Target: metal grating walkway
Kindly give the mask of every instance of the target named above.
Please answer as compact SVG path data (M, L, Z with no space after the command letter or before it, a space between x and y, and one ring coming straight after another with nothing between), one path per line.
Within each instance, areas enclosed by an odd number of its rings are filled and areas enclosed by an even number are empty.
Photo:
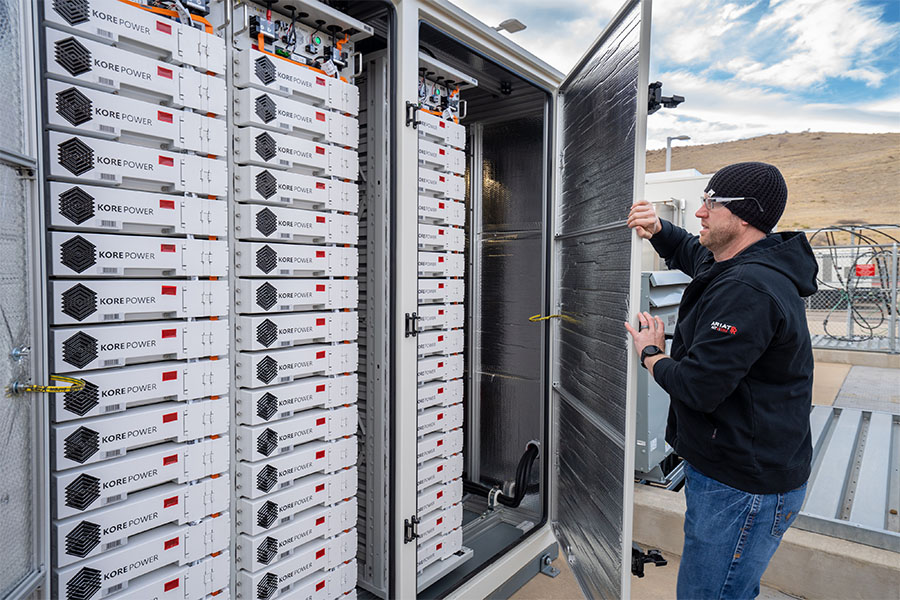
M900 552L900 421L900 414L829 406L814 406L810 415L813 439L813 467L804 506L795 523L795 527L894 551Z

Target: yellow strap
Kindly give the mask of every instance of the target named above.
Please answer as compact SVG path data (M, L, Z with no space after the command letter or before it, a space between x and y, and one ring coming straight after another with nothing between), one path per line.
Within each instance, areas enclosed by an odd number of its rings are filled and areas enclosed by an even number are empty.
M535 322L547 320L554 318L561 318L564 316L560 314L556 314L545 316L541 316L540 314L536 314L528 318L530 322Z
M50 375L50 380L68 383L71 385L65 386L39 385L30 385L19 390L19 393L61 393L81 391L85 386L85 381L76 378L58 375Z

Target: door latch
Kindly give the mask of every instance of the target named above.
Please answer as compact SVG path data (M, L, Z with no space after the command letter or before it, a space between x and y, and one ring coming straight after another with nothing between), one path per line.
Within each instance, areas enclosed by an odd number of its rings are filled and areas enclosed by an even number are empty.
M410 543L420 536L418 534L417 527L420 521L416 515L412 515L411 519L404 519L404 543Z
M415 129L417 129L419 123L417 111L418 111L418 104L406 101L406 126L411 126Z
M658 549L647 549L646 554L639 545L633 542L632 553L632 560L631 571L633 575L639 578L644 577L644 563L653 563L656 567L667 566L667 560L663 557Z
M417 337L418 332L417 327L417 322L419 318L416 312L411 313L405 313L405 337Z

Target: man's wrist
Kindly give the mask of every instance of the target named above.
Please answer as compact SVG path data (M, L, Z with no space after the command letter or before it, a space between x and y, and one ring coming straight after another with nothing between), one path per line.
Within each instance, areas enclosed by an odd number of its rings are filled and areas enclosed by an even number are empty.
M670 358L669 356L663 353L649 356L644 360L644 365L650 373L652 377L653 374L653 368L655 364L661 360L666 358Z

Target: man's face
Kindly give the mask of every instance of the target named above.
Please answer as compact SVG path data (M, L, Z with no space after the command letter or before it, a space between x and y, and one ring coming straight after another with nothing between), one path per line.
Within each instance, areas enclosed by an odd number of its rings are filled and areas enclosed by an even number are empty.
M700 219L701 225L699 240L702 245L714 253L726 247L740 235L741 229L741 220L723 205L715 205L712 209L708 209L702 204L694 215Z

